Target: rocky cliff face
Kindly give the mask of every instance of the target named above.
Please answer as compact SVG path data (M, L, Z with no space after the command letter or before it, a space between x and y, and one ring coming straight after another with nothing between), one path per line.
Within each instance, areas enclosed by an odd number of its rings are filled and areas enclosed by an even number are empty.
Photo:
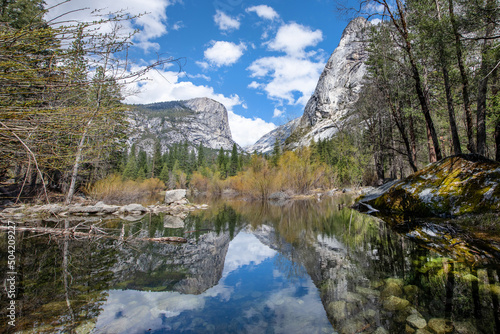
M338 46L332 54L321 75L314 93L307 104L300 122L300 128L308 128L308 132L299 142L307 145L313 137L316 140L331 137L336 131L337 127L357 100L363 84L363 79L367 71L365 63L368 57L366 46L369 23L366 19L360 17L351 21L345 29Z
M360 17L350 22L344 31L340 42L338 46L331 56L320 78L314 93L306 105L301 121L301 125L310 126L314 126L318 123L327 120L337 121L341 118L357 99L359 93L362 86L363 78L366 73L365 61L367 58L367 53L365 49L366 29L370 24L365 19Z
M252 153L255 151L259 153L269 153L273 151L274 145L277 138L281 145L284 145L285 141L296 129L300 122L300 118L297 118L289 122L276 128L259 139L256 143L251 146L246 148L246 152Z
M367 71L365 63L368 57L366 49L366 44L370 23L364 18L360 17L351 21L345 29L338 46L329 59L319 79L316 89L306 105L303 115L295 125L293 134L295 138L290 138L291 148L299 146L308 145L313 138L316 140L330 138L336 133L346 115L354 106L363 85L363 78ZM265 142L274 144L275 137L272 132L263 137L251 147L261 152L269 146L260 144Z
M197 147L200 143L209 148L230 150L234 143L229 126L226 108L220 103L208 98L197 98L185 101L177 101L131 106L129 121L133 129L133 133L129 140L131 144L135 143L151 155L155 140L159 139L163 150L175 143L188 141L191 147Z

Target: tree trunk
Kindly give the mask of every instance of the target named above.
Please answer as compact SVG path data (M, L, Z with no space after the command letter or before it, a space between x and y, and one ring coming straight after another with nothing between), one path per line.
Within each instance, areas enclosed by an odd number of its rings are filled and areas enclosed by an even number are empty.
M414 58L406 20L406 14L403 5L400 0L396 0L398 10L401 21L401 26L396 22L396 18L389 12L392 21L400 33L405 43L404 47L409 59L416 90L417 94L430 138L432 141L432 147L429 145L429 152L430 162L434 162L442 159L442 156L439 141L435 130L433 121L431 116L428 102L424 92L421 76L416 62ZM388 9L390 10L390 6L386 4Z
M485 34L482 49L480 75L478 88L477 105L477 153L481 155L486 155L486 120L487 98L488 84L490 67L490 61L488 53L490 52L491 44L490 38L494 30L494 23L491 22L490 18L486 18L487 21ZM487 0L487 10L493 10L496 0Z
M447 276L446 285L446 289L445 310L445 316L448 320L452 318L453 306L454 295L455 285L455 266L453 260L448 262L444 262L444 268L443 266L444 271Z
M495 160L500 162L500 96L499 75L500 73L498 68L496 68L493 73L493 76L491 88L493 112L495 119L495 130L494 134L495 146ZM500 53L497 53L497 57L496 62L498 63L500 60Z
M414 126L413 116L410 113L409 118L409 125L410 137L411 155L416 168L417 170L417 165L416 167L417 161L417 151L416 138Z
M418 170L415 163L413 151L410 145L410 142L408 138L402 117L401 108L396 109L396 108L391 101L388 101L391 109L395 124L403 140L404 144L407 154L408 161L414 173Z
M481 76L478 87L477 106L477 145L476 150L478 154L485 156L486 154L486 115L487 101L488 79L488 72L489 68L488 63L486 59L487 57L485 54L489 48L486 46L487 42L485 39L485 44L483 48L483 57L481 64L480 76Z
M457 128L454 108L448 69L448 63L446 57L444 46L444 42L440 31L439 34L438 44L439 50L439 56L441 64L441 68L445 87L445 92L448 110L449 119L451 135L452 139L453 153L457 155L462 153L460 141ZM436 10L437 8L438 19L441 24L441 15L438 1L435 0Z
M33 170L31 173L30 187L30 191L34 191L36 187L37 177L38 179L38 174L36 170Z
M462 151L459 137L457 127L454 108L450 82L449 77L447 66L443 64L442 70L445 87L446 96L448 111L449 118L450 128L452 139L453 151L455 155L462 154Z
M500 162L500 119L498 119L496 123L494 136L496 149L495 160L499 162Z
M76 187L76 183L79 169L83 153L83 147L85 142L86 136L87 131L85 130L79 143L72 172L70 185L69 188L65 203L67 205L71 203ZM91 121L86 125L89 126Z
M375 154L374 154L378 183L381 185L385 177L384 168L384 161L383 142L384 138L382 126L382 118L379 112L377 119L378 127L377 145L374 146L376 150Z
M473 127L471 107L469 89L469 83L467 74L465 69L463 57L462 53L462 49L463 49L454 12L453 5L453 0L448 0L449 7L450 19L452 24L453 32L455 39L455 45L457 60L460 72L462 84L462 95L464 103L465 121L467 136L468 140L467 147L470 153L475 153L476 151L473 134Z

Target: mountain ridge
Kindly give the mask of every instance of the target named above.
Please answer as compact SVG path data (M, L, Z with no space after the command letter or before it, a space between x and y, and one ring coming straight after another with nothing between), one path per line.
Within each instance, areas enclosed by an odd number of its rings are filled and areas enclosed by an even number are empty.
M207 97L201 97L187 100L161 102L145 104L130 105L128 121L134 130L129 139L129 145L135 144L149 154L153 152L155 141L159 140L163 151L167 150L173 144L187 141L191 148L197 147L201 143L205 148L231 150L235 142L232 138L231 130L229 126L227 109L219 102ZM237 144L238 150L243 150Z

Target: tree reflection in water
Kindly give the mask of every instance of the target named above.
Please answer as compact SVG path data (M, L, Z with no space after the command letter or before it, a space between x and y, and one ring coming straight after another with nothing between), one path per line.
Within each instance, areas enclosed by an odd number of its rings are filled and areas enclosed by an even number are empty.
M219 301L264 312L266 300L256 291L245 291L245 286L237 289L244 295L239 302L234 295L235 288L225 285L232 274L226 258L232 240L241 233L253 236L253 247L267 247L266 256L272 256L274 270L289 283L301 282L293 294L299 301L302 295L312 296L308 282L309 276L316 288L333 330L343 333L372 333L376 332L405 333L418 328L452 330L458 333L494 333L500 328L499 296L500 292L498 257L494 245L483 246L452 234L430 222L395 232L389 225L378 219L355 212L342 205L351 202L349 197L311 201L299 201L277 204L236 201L211 203L209 210L196 212L182 221L161 215L148 215L136 222L104 219L103 227L116 234L117 239L79 240L21 233L17 235L19 286L18 317L16 332L24 329L36 332L64 332L92 330L111 301L122 302L127 290L136 295L142 290L146 294L139 298L150 298L159 291L166 294L153 296L165 309L159 311L160 326L180 311L169 310L167 298L179 298L185 303L193 301L186 309L199 308L203 297L204 303ZM186 245L126 241L141 236L146 237L183 236L189 238ZM250 319L257 319L263 327L270 314L248 314ZM2 265L6 267L6 234L1 239ZM202 327L207 330L225 328L223 322ZM239 322L235 328L265 328ZM204 321L210 323L208 314L216 315L217 310L205 311ZM5 316L6 301L2 299L0 312ZM247 255L231 253L231 258ZM256 252L255 248L245 252ZM183 332L181 327L174 331Z

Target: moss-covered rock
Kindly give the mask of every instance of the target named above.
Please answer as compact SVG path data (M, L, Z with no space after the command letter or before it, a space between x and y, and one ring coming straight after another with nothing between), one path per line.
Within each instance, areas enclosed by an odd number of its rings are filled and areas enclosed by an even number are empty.
M389 311L401 311L405 309L406 307L410 305L410 303L408 300L396 297L397 296L391 296L389 297L383 301L383 308Z
M331 302L328 306L329 315L330 314L333 316L336 321L341 321L345 320L347 316L346 309L346 302L344 301L334 301L336 302Z
M500 212L500 163L488 159L477 155L458 155L446 158L430 165L395 184L378 197L362 201L378 210L388 213L402 213L420 217L431 216L458 216L469 213Z
M383 298L387 298L391 296L401 297L403 296L403 292L400 285L393 281L388 281L390 282L387 282L383 289L381 293L381 297Z
M432 333L439 334L443 334L452 333L454 329L453 323L451 321L444 319L437 318L429 319L428 326Z

